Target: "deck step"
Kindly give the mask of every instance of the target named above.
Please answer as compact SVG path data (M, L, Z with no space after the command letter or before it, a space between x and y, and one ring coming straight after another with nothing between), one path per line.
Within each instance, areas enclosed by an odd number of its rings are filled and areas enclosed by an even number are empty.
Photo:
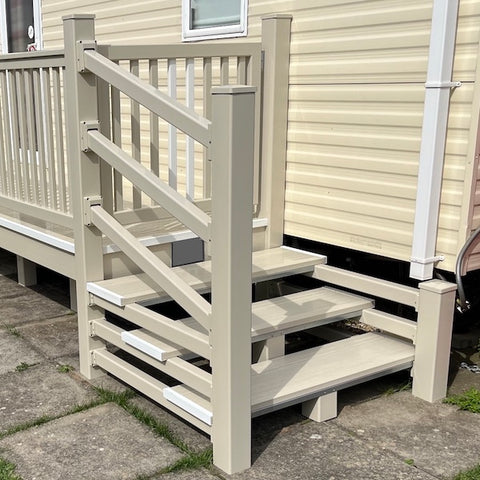
M316 289L309 290L257 302L252 305L252 341L260 341L273 336L290 333L362 315L364 309L373 308L373 301L367 298L352 294L329 287L321 287ZM189 327L201 332L205 332L202 326L192 318L180 320Z
M326 262L325 256L286 247L280 247L272 249L259 251L253 253L252 282L277 278L287 275L305 273L313 270L315 265ZM154 284L146 274L139 274L95 282L87 282L87 289L90 293L118 306L124 306L131 303L152 301L161 302L169 299L165 292ZM176 267L171 269L196 290L202 293L208 292L211 284L211 261Z
M414 348L412 343L380 333L372 332L353 337L252 365L252 379L251 383L252 415L257 415L307 400L375 378L412 367L414 357ZM207 399L184 385L168 388L164 395L167 400L200 419L195 412L199 408L202 412L202 418L209 418L205 411L211 415L211 407Z

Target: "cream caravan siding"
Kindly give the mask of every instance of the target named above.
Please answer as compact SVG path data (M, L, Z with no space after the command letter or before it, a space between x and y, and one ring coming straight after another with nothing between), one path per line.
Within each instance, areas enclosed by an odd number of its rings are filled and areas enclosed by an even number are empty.
M432 7L432 0L361 0L249 0L249 40L259 40L261 32L261 17L274 12L293 14L291 45L285 223L285 233L292 235L408 261L410 256L417 182L417 176ZM471 205L463 190L472 183L473 170L468 168L474 157L471 145L478 113L479 98L474 88L477 68L480 16L480 0L460 0L460 13L453 78L463 85L453 91L443 182L437 253L447 256L440 268L453 269L456 254L472 225L473 211L479 223L480 202L478 193ZM98 41L116 43L149 43L178 42L181 38L181 0L171 0L135 2L86 0L81 2L70 0L45 0L42 5L45 47L57 48L62 44L61 16L72 12L95 13L97 17Z

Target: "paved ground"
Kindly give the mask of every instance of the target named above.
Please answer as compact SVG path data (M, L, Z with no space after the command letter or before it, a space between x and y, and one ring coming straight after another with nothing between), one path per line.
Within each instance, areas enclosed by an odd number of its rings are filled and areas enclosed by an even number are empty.
M24 480L121 480L204 480L220 478L242 479L337 480L451 479L458 471L470 468L480 463L480 414L459 411L456 407L440 403L432 405L414 398L408 390L392 392L408 380L402 373L343 392L339 396L339 417L333 421L318 424L305 419L294 407L253 420L253 468L230 478L208 465L210 442L204 435L148 400L131 392L113 378L106 377L96 381L93 386L82 379L78 373L76 337L76 315L68 309L67 286L61 279L51 278L28 290L16 284L14 259L0 250L0 479L20 478ZM480 375L464 369L453 370L451 392L461 392L472 386L480 387ZM1 476L2 460L14 465L16 477ZM466 360L469 364L478 358L463 358L456 352L454 361Z

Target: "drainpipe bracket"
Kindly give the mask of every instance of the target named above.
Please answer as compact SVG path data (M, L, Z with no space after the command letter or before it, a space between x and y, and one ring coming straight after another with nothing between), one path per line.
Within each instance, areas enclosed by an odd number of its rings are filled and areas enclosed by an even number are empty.
M459 81L455 82L447 81L449 82L435 81L427 81L425 84L425 88L446 88L450 89L457 88L462 86L462 82Z
M441 255L432 257L425 258L411 257L410 260L413 263L415 263L423 265L432 264L445 260L445 256L444 255Z

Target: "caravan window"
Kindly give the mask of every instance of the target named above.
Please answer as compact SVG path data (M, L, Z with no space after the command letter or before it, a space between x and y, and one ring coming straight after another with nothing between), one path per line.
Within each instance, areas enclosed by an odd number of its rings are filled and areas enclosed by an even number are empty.
M182 6L183 24L182 26L183 40L188 41L242 36L246 36L247 32L247 0L182 0Z

